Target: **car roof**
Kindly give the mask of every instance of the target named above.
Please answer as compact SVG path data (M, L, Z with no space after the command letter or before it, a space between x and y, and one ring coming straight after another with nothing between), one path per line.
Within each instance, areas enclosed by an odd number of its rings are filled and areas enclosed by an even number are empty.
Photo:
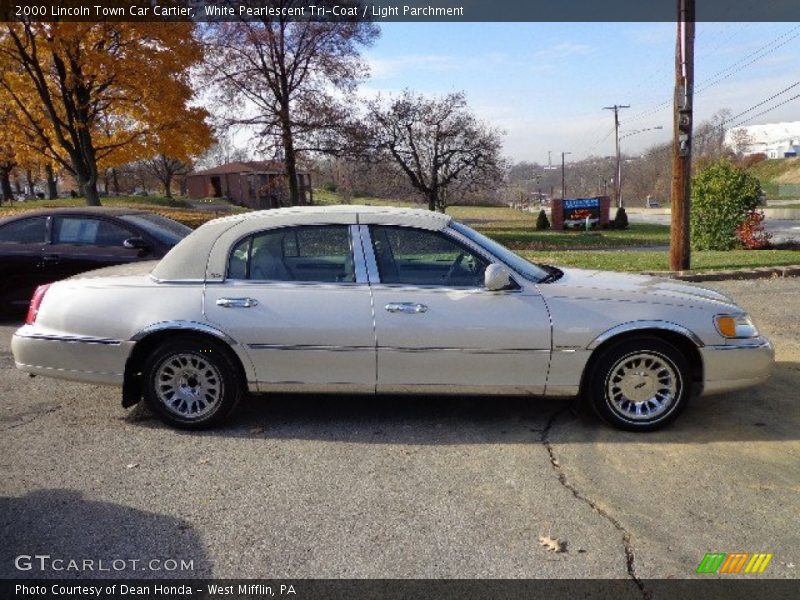
M139 214L145 214L149 211L138 209L119 207L88 207L58 207L29 210L23 210L15 214L5 216L4 218L0 219L0 224L12 221L17 219L38 216L52 216L61 214L74 215L97 216L117 216Z
M317 218L324 220L331 218L338 222L342 216L353 216L353 224L373 220L377 222L382 220L393 223L407 221L409 225L438 229L447 225L451 218L447 215L423 209L365 205L324 205L320 206L298 206L255 211L222 217L218 221L231 223L245 221L267 225L271 222L289 220L296 216L298 224L311 221Z
M227 216L207 222L185 238L166 255L151 273L159 280L207 280L218 281L224 278L229 250L233 243L250 234L263 230L286 226L338 224L343 225L368 224L378 224L415 227L437 231L445 228L452 219L447 215L427 210L364 205L329 205L325 206L305 206L257 211Z

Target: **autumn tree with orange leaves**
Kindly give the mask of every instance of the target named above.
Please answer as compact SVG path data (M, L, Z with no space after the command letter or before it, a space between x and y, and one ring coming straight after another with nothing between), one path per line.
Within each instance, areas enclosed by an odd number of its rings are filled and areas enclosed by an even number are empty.
M10 125L16 132L16 142L27 150L41 153L46 162L57 163L76 178L88 205L100 205L97 183L100 169L154 156L170 146L169 135L182 135L188 126L194 137L180 142L195 154L201 152L212 142L205 109L189 107L193 94L189 79L190 69L203 59L202 47L193 37L194 24L173 22L123 23L119 22L65 23L44 23L25 21L0 24L0 105L10 107Z

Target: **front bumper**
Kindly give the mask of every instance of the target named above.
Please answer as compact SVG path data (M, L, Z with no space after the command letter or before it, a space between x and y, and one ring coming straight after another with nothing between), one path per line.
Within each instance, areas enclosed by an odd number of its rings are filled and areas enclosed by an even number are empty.
M767 338L759 337L751 340L747 340L737 344L706 346L699 348L703 363L703 395L721 393L746 388L760 384L768 379L772 371L774 363L774 348Z
M16 367L21 370L33 374L88 383L122 386L124 378L124 368L133 346L133 342L107 339L38 332L31 326L24 326L14 334L11 345Z

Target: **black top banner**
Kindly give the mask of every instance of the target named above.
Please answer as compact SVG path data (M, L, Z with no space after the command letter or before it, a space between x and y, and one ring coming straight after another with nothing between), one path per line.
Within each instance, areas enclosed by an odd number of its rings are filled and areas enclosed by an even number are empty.
M43 0L0 0L0 20L67 21L191 21L195 22L285 20L330 21L371 20L375 22L666 22L677 20L678 0L380 0ZM800 22L800 0L696 0L696 20L703 22Z

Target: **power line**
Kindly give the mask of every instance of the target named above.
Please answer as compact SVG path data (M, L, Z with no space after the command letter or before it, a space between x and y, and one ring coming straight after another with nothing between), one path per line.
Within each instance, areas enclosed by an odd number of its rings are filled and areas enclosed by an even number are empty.
M800 85L800 81L798 81L789 86L766 99L729 118L724 120L720 125L724 125L727 123L738 119L742 116L764 105L794 88ZM747 119L749 120L756 117L752 117Z
M800 24L783 33L731 65L706 78L695 90L695 94L699 94L757 62L800 36L799 32L777 45L776 43L800 29ZM631 117L630 122L637 121L659 112L667 107L673 102L671 98Z
M800 93L765 110L742 121L741 121L732 127L733 128L739 127L751 121L772 111L793 101L793 100L800 99Z

